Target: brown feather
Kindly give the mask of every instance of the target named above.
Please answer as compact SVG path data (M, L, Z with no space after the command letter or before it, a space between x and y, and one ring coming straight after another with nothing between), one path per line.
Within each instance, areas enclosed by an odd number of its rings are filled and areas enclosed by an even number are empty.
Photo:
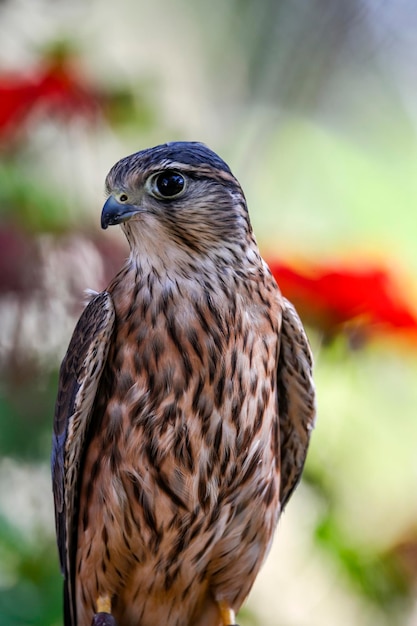
M90 625L99 597L109 597L118 626L218 626L221 622L220 605L237 612L249 592L271 544L280 512L300 478L315 412L310 349L297 314L281 294L269 270L261 258L251 228L243 192L225 163L201 144L168 144L123 159L111 170L105 186L116 199L112 203L116 222L126 220L122 227L132 249L128 261L108 287L100 325L101 338L80 351L84 368L81 382L85 391L80 395L78 377L71 378L63 364L57 423L58 438L67 433L64 469L57 471L56 504L74 541L65 543L71 601L77 612L70 626ZM156 172L174 170L185 178L186 189L176 197L161 199L151 186ZM68 354L73 355L79 333L76 329ZM77 400L72 408L74 388ZM89 337L98 337L97 328Z
M93 297L83 313L75 329L65 357L61 365L58 394L55 408L52 465L53 484L58 545L62 570L65 576L65 591L67 612L65 624L75 624L75 613L73 588L74 580L74 570L73 561L76 548L76 527L80 471L91 414L97 388L107 356L114 325L114 311L110 296L105 292Z
M316 415L315 390L312 375L313 362L310 348L300 319L292 304L283 297L283 308L280 341L280 354L278 364L278 394L281 461L281 488L280 501L283 508L300 480L305 461L311 434L314 427Z

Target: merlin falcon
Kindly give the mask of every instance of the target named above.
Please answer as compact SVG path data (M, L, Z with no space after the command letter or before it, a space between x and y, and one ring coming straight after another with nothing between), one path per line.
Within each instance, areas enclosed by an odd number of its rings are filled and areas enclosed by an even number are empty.
M106 178L107 197L101 216L102 229L119 223L129 243L130 256L104 292L93 294L77 324L61 367L54 421L52 468L57 540L64 583L64 626L231 626L236 624L236 615L251 588L270 547L278 518L300 479L315 418L315 401L311 353L303 327L294 307L282 296L268 267L259 254L242 189L226 163L203 144L195 142L172 142L132 154L115 164Z

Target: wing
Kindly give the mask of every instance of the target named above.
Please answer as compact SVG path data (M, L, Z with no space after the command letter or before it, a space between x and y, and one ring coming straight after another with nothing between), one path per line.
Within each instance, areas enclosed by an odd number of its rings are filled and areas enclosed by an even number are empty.
M51 460L57 541L60 559L61 569L65 577L64 592L64 609L66 626L75 625L73 601L73 571L72 562L75 555L76 512L79 471L86 434L98 386L107 357L114 327L115 314L111 298L107 291L96 295L87 306L78 321L60 370L58 393L55 409L52 454Z
M316 414L315 389L312 377L312 356L308 341L300 319L294 307L290 302L283 298L283 304L280 349L277 382L280 432L281 478L281 507L284 508L301 477L310 439L311 432L314 426Z

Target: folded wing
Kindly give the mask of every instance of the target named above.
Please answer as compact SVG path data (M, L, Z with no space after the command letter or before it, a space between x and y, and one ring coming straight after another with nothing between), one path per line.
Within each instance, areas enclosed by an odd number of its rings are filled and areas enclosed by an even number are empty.
M313 361L308 341L300 319L293 305L284 298L283 303L280 350L278 365L278 403L280 430L281 480L281 507L284 508L301 477L308 448L311 432L314 426L316 414L315 389L312 376Z
M76 548L76 534L79 480L86 436L99 383L107 357L113 333L115 316L113 304L110 296L106 291L96 295L87 306L79 319L60 370L58 393L55 410L52 455L51 461L57 538L61 569L65 577L64 589L65 617L65 626L75 626L74 593L74 563Z

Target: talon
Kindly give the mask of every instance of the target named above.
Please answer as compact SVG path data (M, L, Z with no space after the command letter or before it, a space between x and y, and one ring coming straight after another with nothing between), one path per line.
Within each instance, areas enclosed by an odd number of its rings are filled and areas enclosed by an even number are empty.
M106 612L100 612L94 614L91 626L117 626L115 619L110 613Z

